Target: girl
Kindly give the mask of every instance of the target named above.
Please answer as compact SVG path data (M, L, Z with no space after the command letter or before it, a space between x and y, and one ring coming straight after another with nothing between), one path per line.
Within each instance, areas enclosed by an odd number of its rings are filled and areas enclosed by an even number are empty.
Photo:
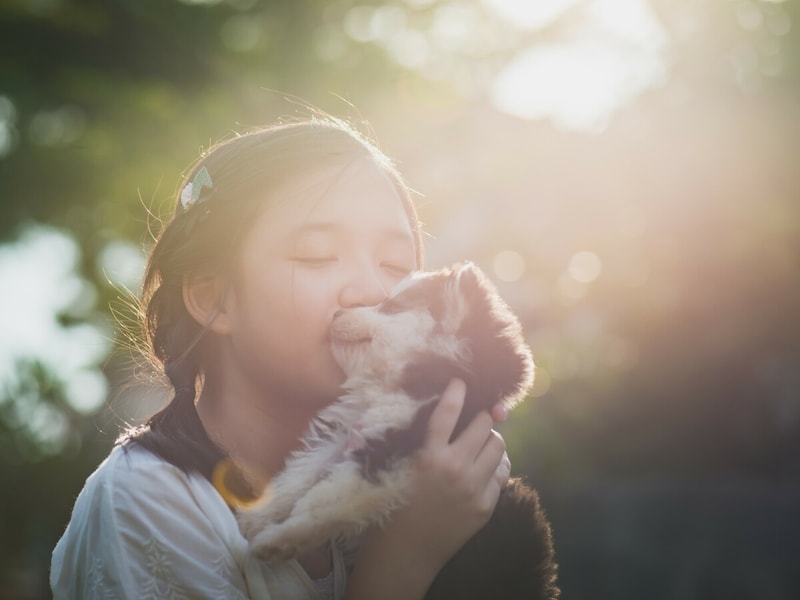
M175 391L171 402L141 427L124 432L106 459L88 479L76 501L70 522L53 552L50 580L55 598L270 598L421 599L442 566L488 519L511 470L502 438L491 427L506 418L501 405L478 415L459 437L449 442L465 395L464 381L452 379L432 415L425 444L416 455L412 500L383 527L367 532L351 565L333 542L295 560L267 564L252 557L235 521L237 498L253 497L282 467L316 413L339 395L344 376L330 352L328 331L332 316L340 308L379 303L401 278L424 265L421 231L409 191L390 161L373 144L339 120L317 118L263 128L217 145L199 159L181 188L174 216L162 230L147 263L141 300L144 326L153 354Z

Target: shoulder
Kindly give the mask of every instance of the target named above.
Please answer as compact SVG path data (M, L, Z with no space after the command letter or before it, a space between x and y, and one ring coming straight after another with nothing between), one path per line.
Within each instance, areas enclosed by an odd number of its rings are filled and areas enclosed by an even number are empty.
M134 491L141 491L141 486L157 488L165 484L173 486L189 479L189 475L138 444L134 442L127 442L113 447L108 455L88 477L81 493L95 490L109 493L113 491L115 495L125 495Z
M88 478L76 501L70 525L84 516L120 527L128 524L147 529L176 528L183 521L192 521L192 526L223 537L232 530L238 534L235 518L222 498L205 478L194 472L188 473L159 457L136 443L126 443L115 447Z
M257 560L239 529L234 515L208 480L197 472L187 473L139 445L116 446L88 478L75 503L71 519L51 556L50 583L54 599L81 598L92 600L103 598L135 599L149 597L210 599L214 598L280 600L317 598L313 585L295 560L268 564Z
M153 580L195 598L189 591L203 581L208 590L227 585L235 589L242 586L234 584L247 553L247 542L239 532L235 517L210 483L199 474L187 473L135 443L114 447L106 458L88 478L75 503L69 524L55 547L51 560L51 585L57 597L85 596L88 589L130 590L144 593Z

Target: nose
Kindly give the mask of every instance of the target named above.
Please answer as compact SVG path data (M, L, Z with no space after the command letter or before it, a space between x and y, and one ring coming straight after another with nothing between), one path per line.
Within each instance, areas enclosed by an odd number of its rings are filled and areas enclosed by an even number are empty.
M375 269L368 266L363 266L355 271L348 281L346 281L340 291L339 304L343 307L369 306L376 305L385 299L388 293L380 274Z

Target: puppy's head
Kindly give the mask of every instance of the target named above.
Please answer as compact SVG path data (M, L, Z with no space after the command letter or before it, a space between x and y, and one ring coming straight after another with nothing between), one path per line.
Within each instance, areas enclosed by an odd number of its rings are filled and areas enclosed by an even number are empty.
M467 418L503 398L509 408L521 400L533 381L534 366L530 350L524 342L519 321L500 297L495 287L473 262L464 262L433 272L414 272L398 284L383 302L375 306L349 308L338 312L331 326L332 348L336 360L348 376L378 377L388 385L401 386L412 396L421 400L427 400L440 394L450 378L457 376L466 380L468 393L462 417Z

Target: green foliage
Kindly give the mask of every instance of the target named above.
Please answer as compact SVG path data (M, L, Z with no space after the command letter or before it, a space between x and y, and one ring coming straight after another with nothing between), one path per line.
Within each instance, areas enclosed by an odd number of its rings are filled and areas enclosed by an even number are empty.
M121 423L143 417L162 400L156 392L129 394L122 385L131 378L130 353L115 321L135 322L135 309L118 297L126 284L135 295L136 254L143 256L152 241L150 231L174 209L180 176L198 154L218 139L280 117L309 113L306 103L351 119L371 131L418 191L421 216L427 225L430 265L471 257L496 276L504 273L498 253L511 250L523 260L520 278L500 282L501 290L523 320L539 369L533 395L502 428L515 469L561 500L573 485L592 485L612 477L692 480L732 473L777 481L797 474L800 373L800 230L797 167L800 8L797 2L649 1L670 40L667 81L642 93L609 118L607 127L592 135L510 117L493 108L491 83L505 65L530 48L559 42L585 23L589 3L579 3L545 27L525 29L502 19L483 2L445 1L372 2L340 1L12 0L0 4L0 241L14 243L31 223L48 224L75 237L81 248L77 272L89 288L82 305L59 314L63 326L117 327L116 351L95 361L113 387L108 406L85 415L74 408L59 378L34 357L21 357L14 381L0 388L0 478L4 483L0 527L0 596L48 597L44 577L52 548L86 475L103 459ZM593 277L575 257L582 251L596 257L602 268ZM563 512L560 531L570 541L572 513ZM107 266L124 262L129 276L112 275Z

